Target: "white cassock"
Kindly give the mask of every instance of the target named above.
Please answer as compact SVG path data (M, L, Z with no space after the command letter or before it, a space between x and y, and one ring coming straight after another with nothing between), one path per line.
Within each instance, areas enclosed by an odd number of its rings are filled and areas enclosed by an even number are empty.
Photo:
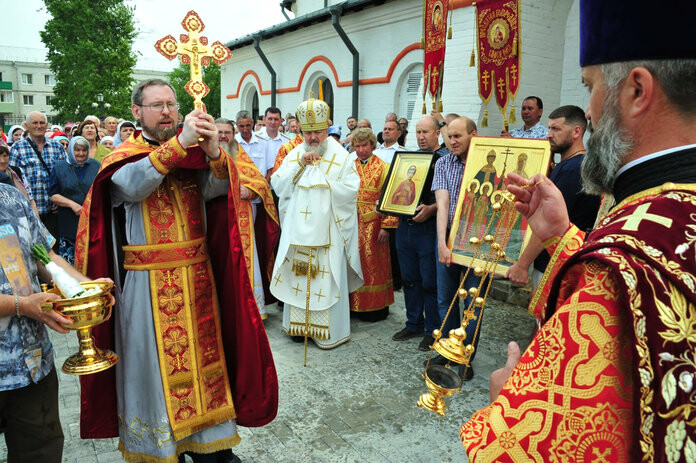
M356 203L360 180L348 152L330 136L327 149L318 165L302 166L300 160L306 149L303 143L288 154L280 167L271 177L271 184L279 197L281 216L281 236L270 288L273 295L284 303L283 326L290 336L303 336L305 327L320 348L329 349L347 341L350 336L349 294L363 285L363 281L358 244L358 228ZM309 303L309 321L305 315Z

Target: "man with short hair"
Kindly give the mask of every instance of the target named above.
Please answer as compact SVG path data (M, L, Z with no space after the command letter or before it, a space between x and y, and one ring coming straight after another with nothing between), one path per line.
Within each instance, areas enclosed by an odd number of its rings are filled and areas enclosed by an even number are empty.
M545 321L523 355L516 343L509 343L507 365L491 375L491 405L475 413L459 431L471 461L657 461L662 462L693 461L696 452L694 410L694 379L696 375L694 325L696 254L693 238L696 207L696 49L691 41L696 4L692 2L666 2L658 8L638 8L630 1L582 0L580 4L580 62L583 82L590 92L586 115L593 127L581 169L585 191L591 194L612 193L617 204L587 237L569 221L561 191L541 174L525 179L510 173L509 191L517 196L517 206L552 257L544 276L548 278L529 307ZM671 31L670 35L644 35L646 28Z
M545 139L548 134L548 129L540 122L543 112L543 102L539 97L533 96L528 96L523 102L521 110L521 114L524 124L522 127L508 131L505 130L501 131L501 137L512 138Z
M304 142L289 153L278 170L271 176L271 184L278 195L282 231L270 291L284 304L283 329L291 336L310 336L320 349L330 349L348 341L350 336L349 294L362 286L363 282L358 245L358 229L356 205L360 180L348 152L328 134L329 107L325 102L312 98L300 104L296 112L304 135Z
M290 140L296 136L301 133L300 132L299 123L296 118L292 117L287 119L286 126L286 130L285 134L289 137Z
M106 129L108 137L109 136L114 137L116 133L118 125L117 119L113 116L109 116L105 118L104 123L104 128Z
M167 81L152 79L139 83L132 92L132 114L143 131L137 131L106 158L85 202L76 240L76 266L89 275L112 274L116 283L117 302L111 319L93 331L97 346L116 350L121 359L114 369L82 378L81 437L88 438L120 437L119 448L127 461L183 461L183 452L191 454L194 462L237 461L230 449L239 443L236 425L260 426L274 418L277 408L277 382L270 349L248 280L237 210L240 190L237 167L219 147L217 128L211 116L197 109L186 115L182 132L177 131L178 104L175 91Z
M26 186L30 191L35 202L42 222L53 236L57 236L57 214L53 211L54 207L49 198L49 180L54 164L58 161L66 158L66 152L60 143L46 136L47 118L42 112L32 111L25 116L29 135L13 143L10 156L10 165L20 169L28 183Z
M265 127L255 134L266 141L266 151L265 164L267 168L266 178L270 181L270 168L274 165L279 150L282 145L290 141L290 137L279 131L281 120L281 112L279 108L275 107L268 107L265 113Z
M407 320L404 328L393 336L392 340L401 341L416 337L423 337L418 347L422 351L427 351L432 343L432 331L440 328L441 322L437 304L437 272L436 268L437 256L436 214L437 206L431 188L431 180L429 176L423 191L417 215L410 219L401 218L396 233L396 254L400 268ZM448 150L440 148L438 140L439 130L436 120L430 116L422 116L416 124L416 137L420 151L434 152L439 156L449 154Z
M344 148L348 151L352 151L351 146L351 139L352 133L357 127L358 120L355 118L357 117L351 116L346 120L346 124L348 129L348 133L346 137L342 140L342 144Z
M435 167L432 189L435 193L437 204L437 248L438 252L437 275L438 308L440 320L444 320L445 316L450 312L442 332L447 333L461 326L462 320L457 292L462 276L467 273L467 267L452 262L451 250L446 245L461 190L461 184L472 137L477 135L477 127L473 120L466 117L459 117L448 124L449 137L453 152L439 159ZM473 344L474 350L469 360L469 365L461 365L459 373L464 381L470 380L474 374L471 364L476 354L480 333L476 331L480 323L481 306L475 306L474 311L475 318L469 321L465 328L467 344ZM468 291L471 287L479 288L481 281L480 276L475 276L473 271L469 271L463 288ZM472 298L469 294L464 301L465 308L469 308ZM485 292L485 284L481 288L481 292ZM430 344L435 341L431 337ZM437 357L440 361L445 358Z
M582 191L581 167L585 154L583 138L587 125L584 111L576 106L560 106L549 115L549 132L548 137L551 147L551 153L560 153L561 159L548 177L562 193L570 221L587 234L593 229L601 197L587 194ZM513 284L526 285L529 279L529 266L533 262L532 280L533 288L538 287L551 256L546 251L536 235L532 234L531 238L517 262L508 269L507 276Z
M264 177L270 168L267 164L266 156L267 144L265 137L259 136L253 131L254 125L253 117L249 111L244 110L237 112L236 119L237 132L235 136L236 141L242 146Z
M368 128L371 130L372 130L372 126L370 121L367 119L360 119L357 124L357 128Z
M374 153L387 164L391 164L395 152L406 150L403 146L398 143L398 141L401 136L401 129L397 121L393 120L385 121L383 131L381 132L383 135L383 142Z
M395 113L391 112L385 116L385 124L392 121L396 123L398 127L400 132L399 136L397 140L399 145L403 146L405 143L405 135L402 130L398 122L398 117ZM385 143L383 136L383 132L379 132L377 135L377 139L380 145L377 146L380 146Z
M215 121L218 132L218 140L221 147L235 163L239 171L240 191L240 203L237 211L238 221L241 236L247 238L242 240L247 269L258 309L262 319L267 319L266 305L275 301L270 295L269 286L275 257L274 253L280 233L277 212L270 186L248 155L235 139L234 125L232 121L224 118L220 118Z

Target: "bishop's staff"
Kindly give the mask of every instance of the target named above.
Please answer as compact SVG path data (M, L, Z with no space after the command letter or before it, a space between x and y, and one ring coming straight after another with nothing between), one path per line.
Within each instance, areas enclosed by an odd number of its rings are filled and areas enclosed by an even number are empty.
M192 10L187 13L181 24L188 34L180 34L180 43L171 35L167 35L156 42L155 49L171 61L181 54L181 63L190 67L190 78L185 87L186 92L194 99L194 108L205 112L205 106L201 100L209 93L209 88L202 80L202 66L209 66L211 58L216 64L221 64L228 60L232 55L231 51L219 41L215 41L212 45L208 46L208 38L200 35L205 26L198 14Z

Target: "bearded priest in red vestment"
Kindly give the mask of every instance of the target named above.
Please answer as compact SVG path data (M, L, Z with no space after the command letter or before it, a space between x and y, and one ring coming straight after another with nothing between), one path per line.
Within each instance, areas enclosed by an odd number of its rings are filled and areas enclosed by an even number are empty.
M274 419L277 409L277 379L268 341L252 292L239 231L240 189L237 169L218 144L218 133L212 117L196 109L185 117L183 130L177 135L176 122L178 107L174 90L165 80L153 79L138 83L132 94L132 111L141 128L107 157L83 206L76 243L76 266L88 275L110 275L116 283L116 303L111 320L93 329L97 346L113 349L121 358L114 369L81 377L81 437L90 438L120 437L119 446L125 461L177 463L186 451L196 461L213 457L223 461L235 461L230 449L240 442L235 425L260 426ZM224 225L213 222L212 216L225 218ZM219 202L205 202L222 196Z
M377 321L385 319L389 313L389 307L394 301L389 244L388 228L394 229L398 224L398 217L379 214L376 210L376 201L378 201L390 166L373 154L377 141L375 136L371 130L363 128L353 131L351 142L357 157L354 162L361 181L357 199L360 257L364 280L364 285L350 294L350 309L361 319L367 321Z
M625 461L696 462L696 184L696 52L691 31L696 5L692 2L663 3L658 6L644 2L580 0L582 77L590 92L587 116L594 127L581 170L587 192L613 194L617 204L586 238L569 221L560 191L545 177L537 175L528 180L511 173L509 190L518 197L517 207L553 258L529 307L545 322L522 356L516 344L510 343L507 366L491 375L491 405L475 413L459 432L471 461ZM645 34L646 30L662 31L662 34Z

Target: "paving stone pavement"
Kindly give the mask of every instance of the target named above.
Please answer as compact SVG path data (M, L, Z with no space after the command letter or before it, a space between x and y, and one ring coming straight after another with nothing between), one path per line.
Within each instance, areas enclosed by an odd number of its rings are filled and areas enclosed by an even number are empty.
M487 302L477 356L473 363L475 377L464 384L461 393L447 400L447 415L443 418L415 406L419 395L427 391L421 376L427 353L418 351L419 337L402 342L393 342L390 337L404 326L405 312L402 292L396 292L396 301L387 320L375 323L351 320L351 341L331 351L322 351L310 341L307 367L303 367L303 345L292 342L281 330L282 313L271 307L266 326L279 378L279 408L277 418L267 426L259 428L238 428L243 441L233 450L246 463L296 462L341 463L358 462L381 463L461 462L467 459L458 435L459 426L475 411L488 403L488 379L491 372L504 364L508 341L515 340L525 349L535 322L524 308L491 299ZM77 351L76 334L63 335L52 333L60 384L60 414L65 436L63 463L109 463L122 461L116 439L84 440L79 439L79 380L60 371L60 366L69 355ZM6 461L5 439L0 439L0 462Z

